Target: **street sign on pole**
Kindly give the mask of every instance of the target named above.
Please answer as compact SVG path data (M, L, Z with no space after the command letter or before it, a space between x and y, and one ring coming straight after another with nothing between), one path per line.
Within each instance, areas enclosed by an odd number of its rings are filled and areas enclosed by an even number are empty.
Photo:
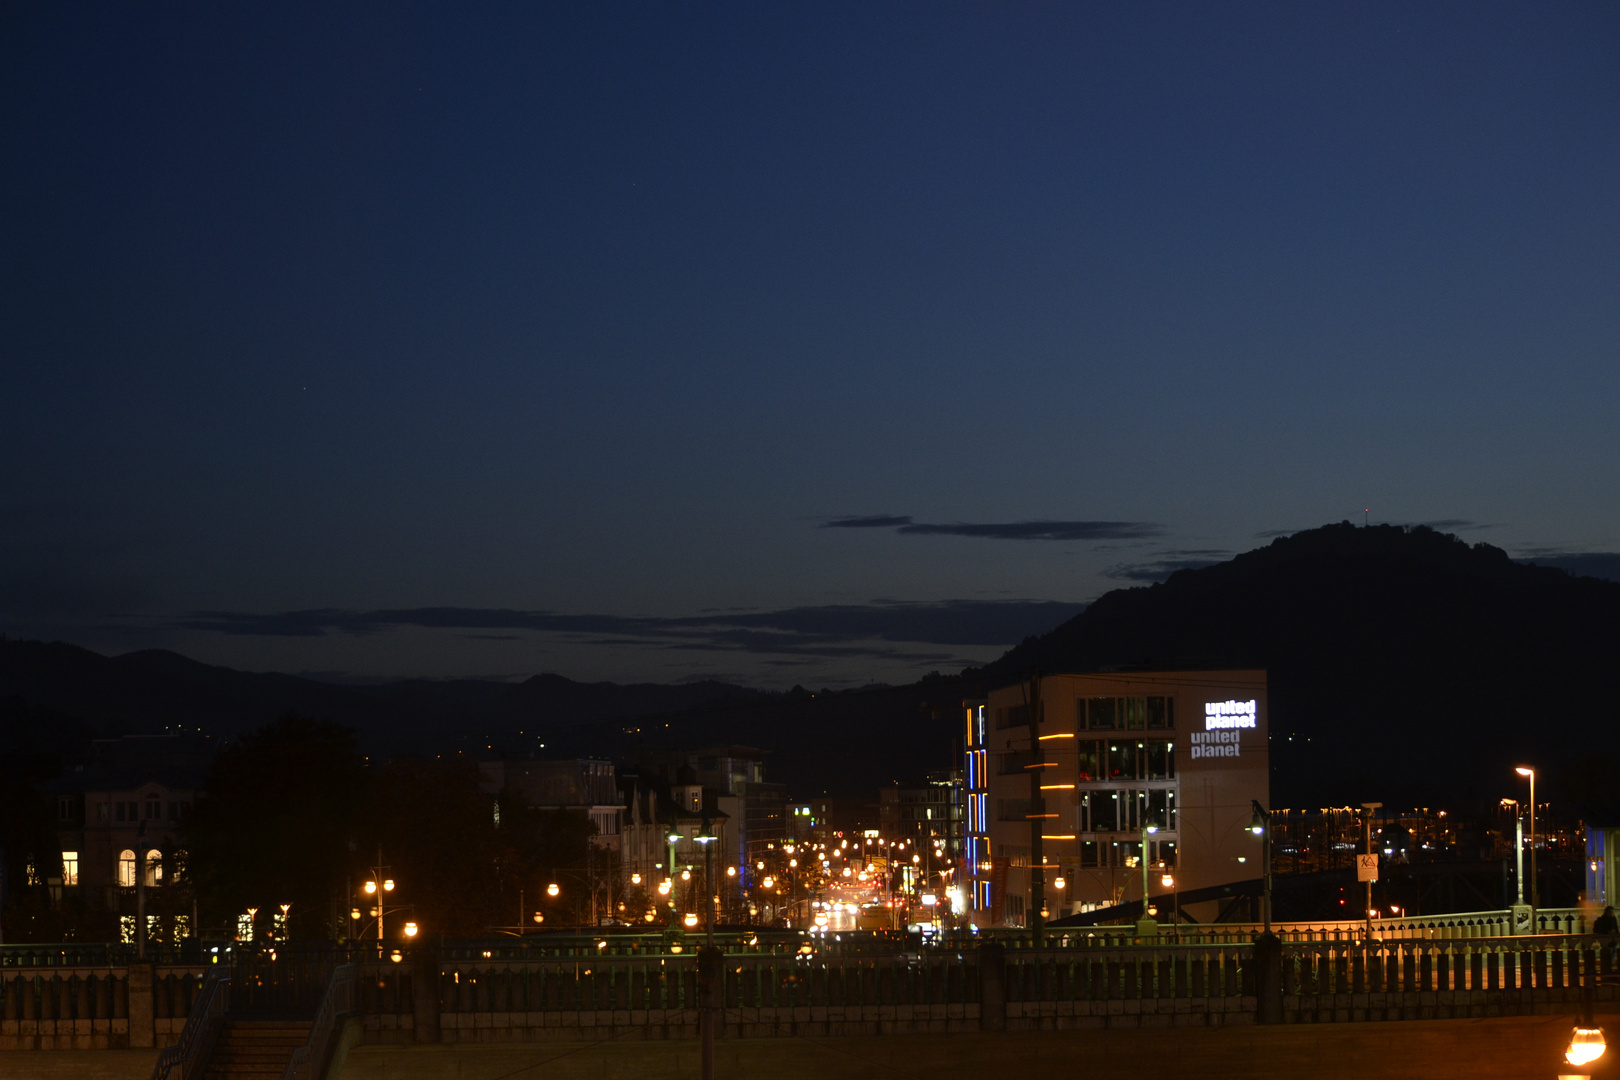
M1375 854L1358 854L1356 858L1357 862L1357 882L1376 882L1379 878L1379 856Z

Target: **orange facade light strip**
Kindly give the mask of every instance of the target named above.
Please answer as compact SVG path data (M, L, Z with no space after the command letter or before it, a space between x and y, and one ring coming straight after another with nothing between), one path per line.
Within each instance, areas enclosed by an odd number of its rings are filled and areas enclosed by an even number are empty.
M1041 790L1070 790L1075 788L1076 784L1055 784L1051 785L1041 785Z
M1051 739L1072 738L1076 736L1071 733L1061 733L1057 734L1051 734L1038 736L1039 741L1043 741Z
M1026 814L1026 820L1049 819L1055 819L1060 816L1057 814Z
M1042 840L1074 840L1077 838L1075 834L1042 834Z
M1043 768L1050 767L1057 767L1059 763L1055 762L1042 762L1040 763L1035 763L1024 766L1025 769Z

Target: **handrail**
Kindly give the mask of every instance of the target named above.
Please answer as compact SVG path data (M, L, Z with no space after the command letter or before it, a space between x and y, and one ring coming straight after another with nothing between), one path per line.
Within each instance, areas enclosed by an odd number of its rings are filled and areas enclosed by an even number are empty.
M337 966L332 971L307 1040L304 1044L293 1051L283 1075L283 1080L319 1080L330 1055L333 1041L343 1019L354 1012L357 981L357 965L351 962Z
M231 976L229 967L210 967L177 1041L162 1052L154 1066L151 1080L168 1080L177 1067L180 1080L188 1080L199 1067L205 1064L213 1039L228 1008Z

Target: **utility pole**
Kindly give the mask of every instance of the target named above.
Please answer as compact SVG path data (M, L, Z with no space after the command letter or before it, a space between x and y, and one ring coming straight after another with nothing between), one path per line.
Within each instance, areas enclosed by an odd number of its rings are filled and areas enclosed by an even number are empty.
M1026 766L1030 779L1030 805L1029 820L1031 833L1030 852L1030 905L1027 923L1032 933L1032 944L1037 948L1044 947L1044 927L1045 919L1043 830L1046 822L1045 803L1042 787L1044 765L1040 737L1041 703L1038 670L1031 668L1026 704L1032 761Z
M1364 810L1364 855L1374 855L1371 838L1371 819L1374 811L1382 807L1382 802L1367 802L1361 804ZM1373 880L1369 878L1366 882L1365 918L1366 922L1366 938L1370 940L1372 936L1372 902Z

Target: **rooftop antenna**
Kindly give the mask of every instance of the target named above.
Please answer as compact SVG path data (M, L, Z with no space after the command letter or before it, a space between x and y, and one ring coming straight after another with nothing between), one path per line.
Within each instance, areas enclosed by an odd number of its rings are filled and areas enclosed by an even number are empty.
M1364 528L1370 527L1370 508L1366 508L1364 511Z

